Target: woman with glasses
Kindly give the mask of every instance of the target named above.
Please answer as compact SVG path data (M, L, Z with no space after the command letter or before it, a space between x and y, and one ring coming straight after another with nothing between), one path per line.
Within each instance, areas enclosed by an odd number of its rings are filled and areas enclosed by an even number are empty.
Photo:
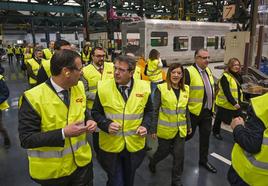
M154 114L152 126L151 130L152 138L154 139L158 138L158 149L150 160L149 169L152 173L156 173L156 164L165 158L169 155L169 153L173 154L172 180L171 183L172 186L177 186L182 185L181 178L183 170L184 158L184 147L185 139L187 132L191 134L191 129L190 125L186 120L186 107L188 103L189 93L189 86L184 84L184 70L182 66L178 63L170 64L167 74L167 82L162 84L157 85L157 88L154 95Z
M243 96L241 85L243 83L241 74L240 73L241 69L241 65L239 60L236 58L231 58L228 62L227 67L224 72L218 83L219 87L219 90L216 96L216 100L217 110L216 117L214 121L213 130L213 134L216 139L221 140L223 139L220 133L221 125L222 121L227 124L231 123L232 118L236 117L241 116L241 103Z

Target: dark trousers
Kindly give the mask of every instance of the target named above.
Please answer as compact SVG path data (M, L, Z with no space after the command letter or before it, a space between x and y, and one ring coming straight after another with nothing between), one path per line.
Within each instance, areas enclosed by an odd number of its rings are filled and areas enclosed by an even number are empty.
M139 167L143 160L145 156L145 150L143 149L139 151L135 152L128 152L125 148L122 152L118 153L114 153L106 152L101 149L99 149L99 153L100 161L101 165L106 172L108 176L107 186L133 186L134 184L135 173L137 168Z
M213 130L212 128L214 134L220 134L221 127L221 123L223 122L227 124L230 124L233 118L236 117L240 116L243 117L241 109L237 110L231 110L223 108L218 106L217 109L216 115L213 126Z
M197 126L199 126L199 162L204 163L205 163L208 161L208 157L209 141L212 125L212 113L211 111L207 109L203 109L200 114L199 116L193 115L195 114L190 113L191 124L192 128L192 133L186 137L186 141L190 139L194 136L196 129Z
M0 132L3 136L5 139L9 139L9 137L6 129L4 128L2 118L2 112L0 109Z
M43 186L93 186L93 166L92 162L87 165L83 167L79 167L69 176L64 177L56 179L44 180L33 180L35 181Z
M99 132L94 132L92 135L93 147L96 154L96 157L99 162Z
M185 138L181 138L179 135L179 131L176 136L172 139L168 139L158 138L158 146L157 150L153 156L151 160L152 165L153 164L156 164L165 158L171 153L173 156L172 178L172 185L180 185L181 183L181 176L183 172L184 162L184 150Z
M13 54L8 54L8 59L9 65L13 65L13 62L12 64L13 60Z

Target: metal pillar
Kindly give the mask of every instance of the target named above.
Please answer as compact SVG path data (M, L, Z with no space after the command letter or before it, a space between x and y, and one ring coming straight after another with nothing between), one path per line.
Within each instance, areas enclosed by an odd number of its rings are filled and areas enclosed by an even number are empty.
M108 48L108 53L111 54L113 53L114 49L114 29L112 16L114 15L111 15L112 11L111 11L113 7L113 0L106 0L106 9L108 25L107 26L107 31L108 39L110 40Z
M254 49L256 41L256 29L258 14L258 8L259 2L258 0L256 1L252 1L251 4L252 9L251 10L251 18L252 16L250 27L250 42L249 59L249 66L253 66L254 61L255 63L254 56Z
M88 20L89 14L88 16L89 8L89 0L85 0L83 1L84 3L83 10L84 26L85 33L84 36L86 38L83 38L87 41L91 40L90 39L89 30L89 18Z
M34 27L34 22L35 21L31 20L31 30L34 47L36 44L35 32Z

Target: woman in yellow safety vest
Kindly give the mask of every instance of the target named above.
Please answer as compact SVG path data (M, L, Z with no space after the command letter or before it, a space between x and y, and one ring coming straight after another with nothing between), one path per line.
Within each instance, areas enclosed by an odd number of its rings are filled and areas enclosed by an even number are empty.
M162 69L163 65L160 58L160 53L156 49L152 49L149 54L149 59L147 61L147 66L146 73L148 77L149 81L151 81L151 94L153 98L154 90L156 89L157 85L163 82L162 73Z
M160 161L167 157L170 153L174 155L172 173L172 181L171 185L178 186L183 184L181 178L183 170L184 158L184 150L185 138L187 133L191 133L191 128L189 123L186 119L186 108L188 103L189 93L189 86L184 84L184 71L182 65L177 63L175 63L170 65L169 70L168 68L166 83L161 84L157 85L154 96L154 115L151 129L152 138L154 139L158 138L158 149L150 160L149 166L149 170L154 174L156 170L156 164Z
M231 58L228 62L227 67L221 77L218 84L219 86L219 90L216 96L216 100L217 110L216 117L214 121L213 130L213 134L216 139L221 140L223 139L220 133L221 125L222 121L227 124L231 123L232 118L239 116L241 116L241 103L243 96L241 85L243 81L242 82L242 77L240 73L241 69L241 65L239 60L236 58Z

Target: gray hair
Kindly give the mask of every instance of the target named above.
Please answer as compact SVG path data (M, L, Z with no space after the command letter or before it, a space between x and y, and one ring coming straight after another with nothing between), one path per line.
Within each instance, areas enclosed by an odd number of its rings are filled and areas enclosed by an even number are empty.
M126 55L121 55L115 59L115 63L117 61L127 63L128 65L129 71L134 71L136 67L136 62L134 58L130 56Z

